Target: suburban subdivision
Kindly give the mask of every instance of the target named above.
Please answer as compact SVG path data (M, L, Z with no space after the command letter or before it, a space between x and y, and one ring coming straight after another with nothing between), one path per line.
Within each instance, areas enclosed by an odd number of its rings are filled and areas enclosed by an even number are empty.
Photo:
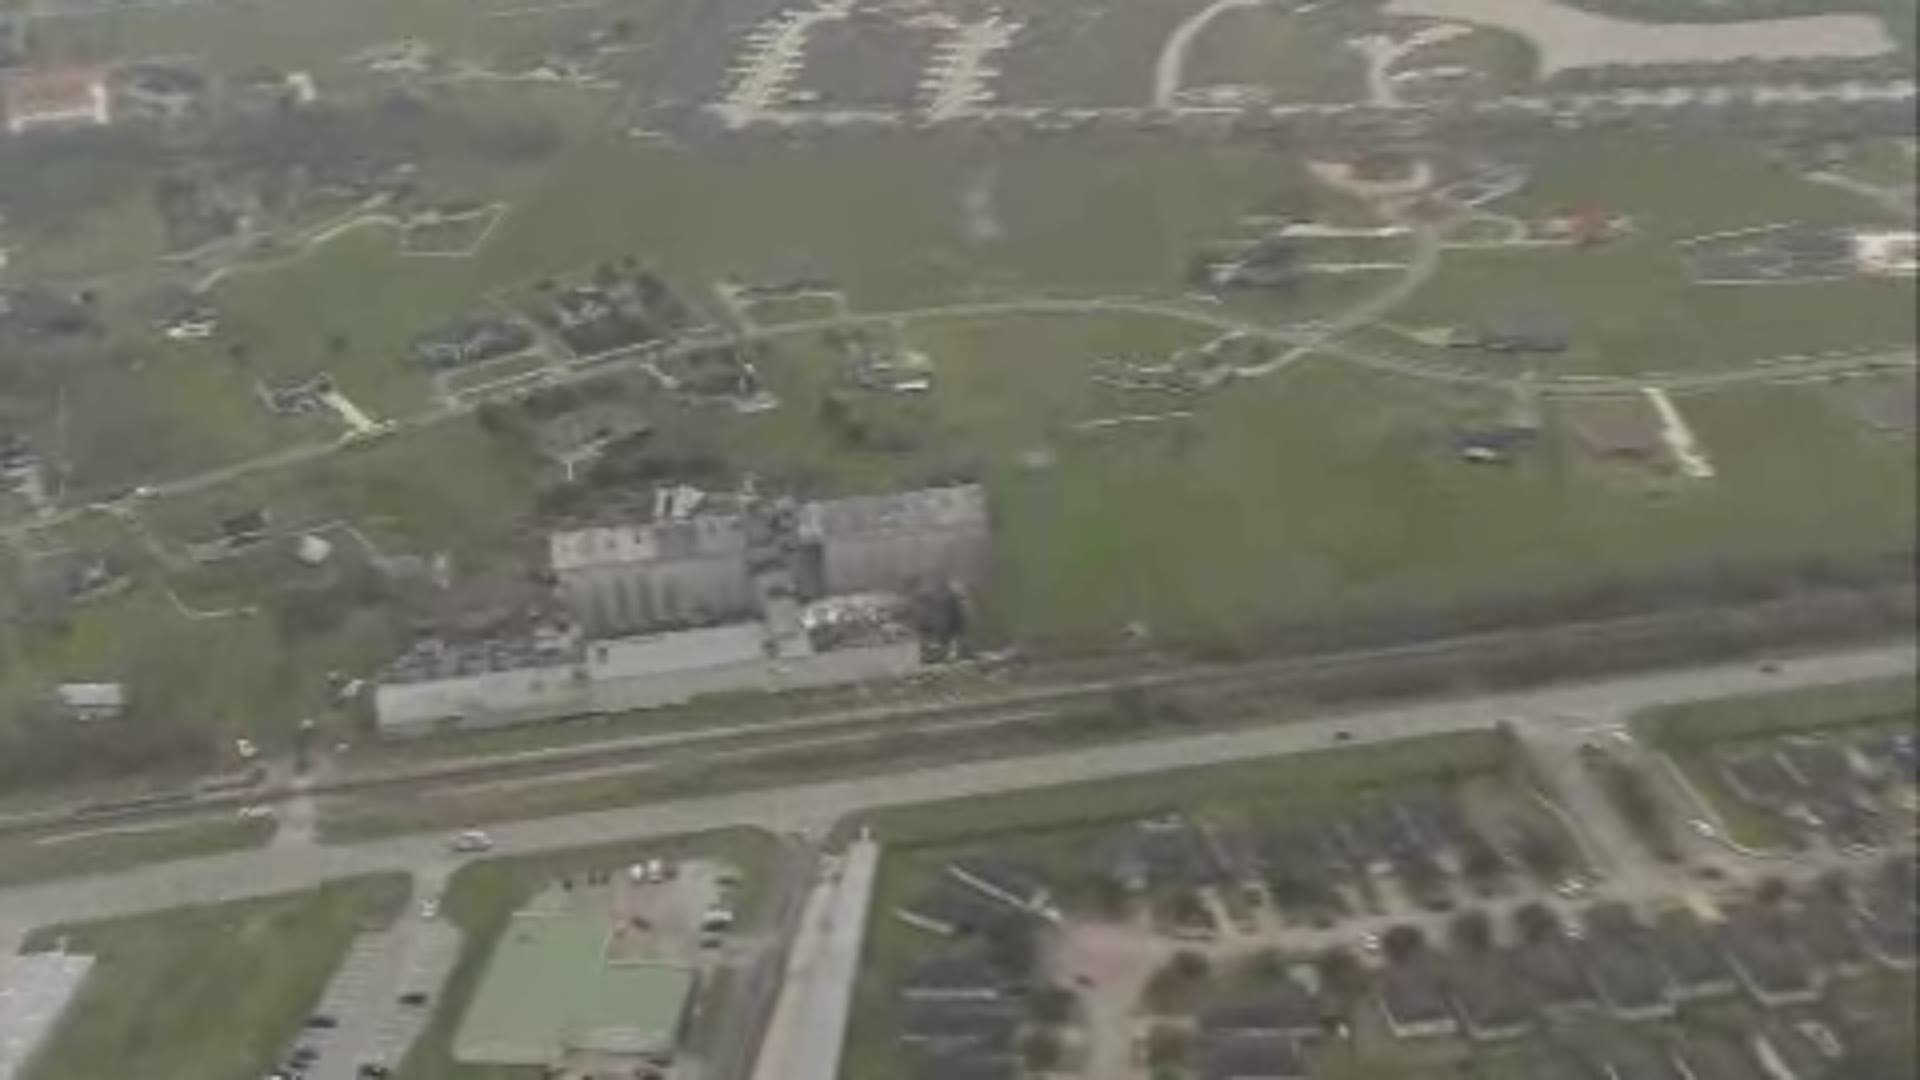
M0 0L0 1080L1904 1080L1915 1075L1916 608L1920 266L1914 0L915 0Z

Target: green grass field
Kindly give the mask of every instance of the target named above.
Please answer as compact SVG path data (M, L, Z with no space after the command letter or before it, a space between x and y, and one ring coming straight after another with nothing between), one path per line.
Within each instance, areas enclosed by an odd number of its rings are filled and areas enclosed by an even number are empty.
M1344 43L1351 31L1342 27L1340 18L1305 16L1262 7L1226 12L1215 19L1193 41L1184 80L1188 87L1249 84L1267 89L1279 101L1340 102L1362 100L1367 94L1365 62L1361 54Z
M30 950L56 947L97 955L98 963L23 1080L100 1080L105 1077L137 1075L155 1080L255 1080L272 1067L299 1029L355 933L389 921L407 897L404 878L384 877L339 882L311 892L254 901L182 909L106 923L42 929L27 943Z
M0 885L11 885L71 875L101 873L146 864L245 849L265 845L276 831L272 821L219 819L163 828L103 832L70 839L29 835L0 838Z

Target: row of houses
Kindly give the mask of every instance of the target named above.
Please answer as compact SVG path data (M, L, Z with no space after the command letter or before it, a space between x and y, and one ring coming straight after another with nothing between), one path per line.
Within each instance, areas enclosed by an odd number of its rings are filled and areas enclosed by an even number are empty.
M1459 1034L1487 1042L1520 1036L1530 1029L1537 1009L1596 1004L1624 1022L1670 1020L1683 1002L1742 993L1767 1009L1807 1005L1820 1000L1829 980L1859 975L1876 968L1911 972L1915 966L1913 889L1881 874L1862 882L1851 900L1819 888L1778 904L1751 903L1729 911L1721 924L1705 925L1682 907L1664 911L1650 924L1641 923L1625 905L1600 905L1588 910L1579 939L1558 934L1476 954L1421 952L1383 969L1375 989L1380 1008L1395 1036L1407 1038Z

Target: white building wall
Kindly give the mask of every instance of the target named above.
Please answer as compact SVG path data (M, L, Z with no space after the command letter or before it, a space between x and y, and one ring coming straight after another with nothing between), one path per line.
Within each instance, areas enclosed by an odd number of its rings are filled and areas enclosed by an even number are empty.
M586 714L632 711L682 704L704 695L750 692L764 693L906 676L922 667L918 639L843 648L800 657L770 658L764 653L760 624L744 623L685 632L592 643L587 665L486 673L413 683L382 684L375 689L374 705L381 733L400 736L425 734L448 727L463 729L509 725Z

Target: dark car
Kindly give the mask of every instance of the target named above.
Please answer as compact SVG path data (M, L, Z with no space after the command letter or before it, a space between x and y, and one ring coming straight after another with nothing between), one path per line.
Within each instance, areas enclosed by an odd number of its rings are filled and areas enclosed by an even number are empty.
M358 1068L356 1075L364 1080L387 1080L391 1075L391 1069L382 1063L363 1063Z
M398 999L400 1005L416 1007L426 1005L429 996L424 992L412 991L400 995Z
M338 1026L338 1019L328 1014L315 1014L307 1019L304 1026L310 1029L332 1029Z

